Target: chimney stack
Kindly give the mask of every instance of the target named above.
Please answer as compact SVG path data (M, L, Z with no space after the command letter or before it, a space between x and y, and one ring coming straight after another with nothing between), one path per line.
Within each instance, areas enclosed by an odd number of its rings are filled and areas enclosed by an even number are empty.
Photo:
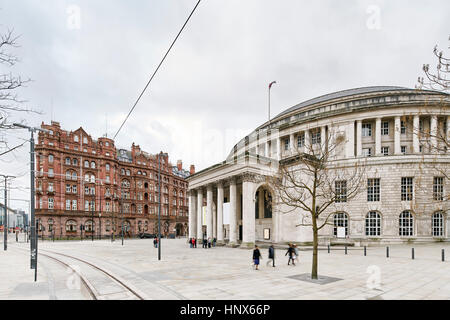
M177 167L178 171L182 171L182 160L178 160L177 163Z
M190 173L191 175L195 174L195 167L196 166L192 165L190 167Z

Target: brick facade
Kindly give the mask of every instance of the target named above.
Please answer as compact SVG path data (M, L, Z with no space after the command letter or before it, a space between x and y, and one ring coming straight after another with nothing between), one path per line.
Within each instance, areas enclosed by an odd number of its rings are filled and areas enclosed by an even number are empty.
M66 238L81 236L80 225L84 226L83 236L92 237L92 228L96 237L109 237L112 233L120 236L123 223L126 236L133 237L141 233L157 234L158 224L158 155L152 155L142 151L138 145L133 144L130 150L118 149L111 138L102 137L95 140L81 128L71 132L62 130L59 123L53 121L50 125L42 123L41 127L51 131L48 133L39 133L36 149L36 218L41 221L43 235L47 237ZM181 161L178 161L177 166L172 166L166 153L161 155L161 235L166 236L185 236L187 232L188 212L186 177L195 170L192 165L190 172L183 170Z

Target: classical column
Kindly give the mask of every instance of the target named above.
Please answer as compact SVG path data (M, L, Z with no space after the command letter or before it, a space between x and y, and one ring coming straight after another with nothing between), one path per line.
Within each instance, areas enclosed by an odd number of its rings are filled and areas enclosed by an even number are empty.
M305 138L304 149L306 153L309 152L311 144L310 138L310 134L309 129L305 129L304 134L305 134Z
M237 194L236 181L231 179L230 184L230 207L229 228L229 245L233 245L237 243L237 223L236 208Z
M354 140L355 130L354 121L352 121L347 124L347 131L346 152L346 158L353 158L355 155L355 149L354 145L355 141Z
M420 121L419 115L414 115L413 120L413 153L419 153L420 151L420 147L419 138L420 132L419 134L420 129L419 125Z
M264 217L264 199L265 201L264 192L265 192L264 189L261 188L259 191L258 196L258 215L259 219L263 219Z
M212 185L208 185L207 188L207 209L206 216L207 234L207 238L211 238L212 240L213 234L213 223L212 200L213 194L212 189Z
M201 188L200 187L197 191L197 239L201 241L203 238L202 227L203 223L202 219L203 213L202 207L203 209L203 189Z
M213 216L212 223L212 238L216 238L217 240L217 207L215 202L213 200L213 206L212 204L213 211L212 218Z
M219 242L223 242L224 240L223 225L223 209L224 193L223 184L219 183L217 187L217 241Z
M376 156L380 156L381 154L381 118L376 118L375 133L375 154Z
M401 143L400 139L401 135L401 121L400 116L396 116L395 118L394 135L394 154L396 155L400 155L401 153Z
M431 152L434 153L437 151L438 144L437 143L438 139L437 138L438 134L437 117L436 115L432 115L431 117L430 126L430 138Z
M281 138L279 135L276 140L277 142L277 160L281 160L281 149L282 151L281 144Z
M254 192L254 184L251 180L251 176L244 176L243 179L242 189L243 197L243 217L242 221L243 229L243 236L242 247L254 248L255 240L255 215Z
M446 136L447 141L450 141L450 116L447 116L446 125L447 131L446 134L445 132ZM450 153L450 148L448 148L447 151L447 153ZM449 233L450 235L450 230Z
M356 140L356 153L357 157L361 157L362 155L362 120L357 120Z
M323 146L322 149L325 150L326 150L327 146L327 139L326 130L326 126L322 126L321 128L320 126L321 134L321 145Z
M265 147L265 157L269 157L270 155L269 145L269 141L266 141L264 145Z
M295 148L294 133L291 133L290 136L290 147L291 155L294 155L295 153Z
M189 203L189 238L197 238L197 228L196 230L197 222L196 201L197 201L196 197L195 192L194 190L190 190Z

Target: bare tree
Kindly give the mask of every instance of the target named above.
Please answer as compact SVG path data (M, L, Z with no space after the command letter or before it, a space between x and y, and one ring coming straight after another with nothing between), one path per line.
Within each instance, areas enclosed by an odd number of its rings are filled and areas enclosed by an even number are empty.
M364 189L365 164L357 160L349 165L345 166L339 160L338 154L345 144L346 140L344 134L340 133L333 134L330 130L325 137L315 136L313 143L307 143L303 150L298 149L293 156L280 162L278 173L271 181L276 193L279 204L286 206L287 210L281 209L282 213L296 212L302 215L301 223L296 226L307 226L312 227L313 235L313 256L311 277L316 280L318 276L318 232L327 225L332 224L329 220L335 213L342 212L338 209L342 203L350 201Z
M437 174L442 177L448 182L450 178L450 174L449 167L440 163L441 155L446 154L450 149L450 129L446 124L450 102L450 58L445 57L443 52L438 50L437 44L433 51L435 57L437 61L436 66L436 72L430 71L430 64L423 64L423 71L426 77L419 77L418 82L417 89L428 89L444 93L439 101L432 103L431 102L423 106L420 111L420 114L428 117L437 117L443 121L437 121L437 125L435 129L422 126L411 129L413 135L417 137L423 150L423 154L435 154L435 162L428 162L427 165L432 167ZM450 201L450 196L448 195L441 200ZM423 167L427 167L424 158Z
M437 60L436 71L432 72L429 64L423 64L423 70L425 74L425 78L420 76L418 79L418 85L415 87L422 89L430 89L450 93L450 58L444 57L443 52L438 50L437 44L434 48L433 52ZM450 49L450 45L448 48ZM449 38L450 41L450 35Z
M25 107L22 105L26 102L19 98L17 91L27 83L31 81L30 79L24 80L19 76L7 71L19 62L19 58L12 53L13 49L18 47L17 41L20 36L15 36L13 30L9 30L3 34L0 34L0 106L0 144L4 147L5 151L1 152L0 157L22 146L24 144L10 148L6 136L6 130L10 130L14 127L7 122L8 117L17 112L30 112L41 113Z

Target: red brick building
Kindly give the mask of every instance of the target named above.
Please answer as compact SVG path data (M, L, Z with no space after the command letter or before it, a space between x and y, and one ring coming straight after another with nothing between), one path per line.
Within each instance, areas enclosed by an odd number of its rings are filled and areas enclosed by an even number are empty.
M132 144L131 150L117 149L113 140L103 136L95 140L81 128L71 132L60 129L60 123L52 121L50 125L42 123L41 127L47 129L51 133L39 133L35 148L36 156L36 218L41 221L40 233L47 237L81 237L81 226L84 226L83 236L103 236L120 235L123 225L126 236L136 236L140 233L158 234L158 162L159 154L153 155L142 151L138 145ZM187 177L196 171L193 165L188 172L182 168L182 161L178 161L176 166L172 166L166 153L161 155L161 233L165 236L187 236L188 220Z

